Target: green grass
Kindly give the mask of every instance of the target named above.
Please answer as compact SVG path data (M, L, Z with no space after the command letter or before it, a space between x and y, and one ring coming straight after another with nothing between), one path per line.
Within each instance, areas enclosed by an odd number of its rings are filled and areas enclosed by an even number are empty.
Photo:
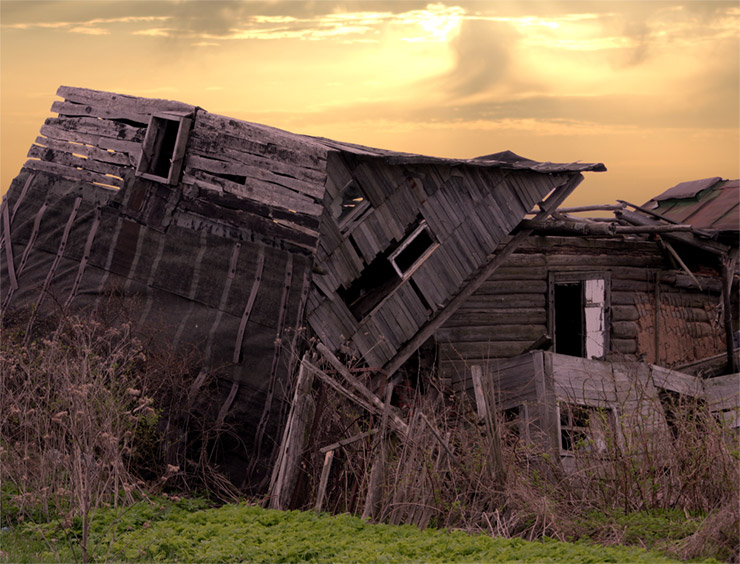
M561 562L584 563L607 562L676 562L656 553L635 548L595 546L583 543L564 543L555 541L529 542L519 539L492 538L484 535L472 535L459 531L420 530L410 526L369 525L359 518L346 515L334 516L298 511L280 512L242 504L207 509L204 502L192 501L170 502L158 500L153 504L141 502L120 513L110 510L100 511L93 524L90 548L97 562L111 560L133 562L367 562L393 563L424 562ZM64 561L80 560L79 551L73 552L70 536L76 533L74 522L65 532L52 523L39 526L26 523L0 534L4 562L20 562L57 561L57 555Z

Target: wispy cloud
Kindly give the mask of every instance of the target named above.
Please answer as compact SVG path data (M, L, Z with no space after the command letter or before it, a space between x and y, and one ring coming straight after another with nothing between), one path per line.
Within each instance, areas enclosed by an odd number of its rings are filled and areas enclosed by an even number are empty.
M48 29L92 35L107 35L111 33L110 27L121 25L161 22L171 19L171 16L125 16L113 18L96 18L87 20L52 22L21 22L6 24L2 24L0 28L23 30Z
M85 26L76 26L65 29L71 33L76 33L88 35L109 35L110 31L109 30L97 27Z

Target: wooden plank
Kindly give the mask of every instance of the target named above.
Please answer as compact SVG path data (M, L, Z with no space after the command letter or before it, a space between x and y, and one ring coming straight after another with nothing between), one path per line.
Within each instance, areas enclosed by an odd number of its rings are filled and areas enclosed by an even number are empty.
M732 374L710 378L704 380L705 394L711 410L715 411L719 410L732 409L737 411L740 406L740 374L736 373Z
M546 294L549 286L545 280L530 280L526 279L500 280L495 276L485 281L476 292L475 295L500 295L523 294Z
M439 343L439 350L440 358L453 360L460 359L465 359L469 362L479 362L483 360L495 358L505 358L522 354L530 343L530 341L502 341L494 342L487 341L483 342L470 342L449 344L443 342Z
M376 352L379 358L383 358L381 362L376 362L371 366L379 366L394 355L398 348L389 340L374 315L365 320L359 330L366 334L371 344L372 349Z
M386 312L379 310L373 314L372 319L380 332L385 338L394 350L394 352L397 351L400 346L404 341L399 326L394 322L390 322L386 317Z
M325 496L332 464L334 454L334 450L328 450L325 455L324 461L320 478L314 510L318 512L322 511Z
M268 218L272 221L314 237L318 236L319 219L315 217L280 208L272 207L250 199L238 197L225 188L228 181L214 176L211 180L220 184L215 184L208 181L185 175L182 182L186 198L193 199L187 192L190 187L194 188L199 197L229 210L238 210ZM198 172L198 174L205 177L206 173Z
M281 174L276 174L264 166L256 166L248 165L238 161L230 161L205 157L190 153L186 162L187 166L215 174L243 176L247 178L246 186L267 184L273 190L280 190L281 194L288 194L294 198L298 198L304 195L302 199L317 206L316 210L324 208L320 203L323 198L323 185L317 186L315 181L309 182Z
M51 111L63 116L74 117L93 117L114 120L126 120L142 124L144 126L148 125L150 114L137 112L127 111L118 106L103 106L56 101L52 103Z
M45 147L41 147L36 145L31 145L26 156L33 159L39 159L45 162L51 162L74 168L79 168L104 175L113 175L122 181L126 169L131 169L131 167L122 168L116 165L103 162L92 159L74 156L71 152L65 152Z
M305 233L279 225L273 221L260 216L240 211L230 210L206 201L199 200L183 200L179 203L173 219L177 224L190 229L200 229L206 227L214 230L214 234L221 234L226 237L230 232L252 234L271 242L280 242L297 246L312 253L316 246L316 238Z
M382 168L383 165L376 162L369 164L366 162L360 162L352 169L352 175L356 180L362 192L367 198L371 205L375 208L379 207L385 200L387 196L382 185L382 178L377 168Z
M241 163L247 166L268 170L278 175L282 175L314 185L329 185L325 171L299 166L290 162L284 162L272 159L267 156L256 155L237 148L217 145L209 138L193 136L189 139L188 148L190 154L223 160L228 160Z
M93 118L80 117L78 118L47 118L44 125L48 127L74 132L99 136L128 141L142 142L147 128L140 128L131 126L121 123L112 121Z
M438 204L437 204L436 200L427 200L421 208L421 212L423 217L427 222L432 232L439 241L443 240L447 238L452 228L452 226L446 216L440 215L437 211Z
M693 397L700 397L704 395L704 383L701 378L664 368L659 366L651 365L650 368L653 385L659 388L676 392L682 395Z
M444 288L435 277L431 275L432 271L426 266L426 262L417 269L417 271L412 275L411 279L415 284L432 310L435 311L442 307L448 295Z
M304 137L259 124L250 123L205 112L198 112L193 131L194 136L209 138L218 143L228 142L228 146L234 148L241 148L248 152L268 157L273 160L288 162L304 167L321 171L325 170L328 150L325 146L310 138Z
M100 137L97 141L97 146L105 150L112 150L130 154L133 160L138 163L141 154L142 146L140 142L128 141L117 139L112 139L104 137ZM44 133L44 129L42 126L42 134Z
M342 376L357 393L365 400L369 402L380 414L385 410L385 404L361 382L349 372L349 370L321 343L317 343L317 349ZM388 417L389 423L393 427L405 437L408 432L408 426L395 412L391 407Z
M378 309L383 310L388 321L395 321L400 329L401 342L405 342L414 335L418 327L415 323L405 304L399 298L397 293L393 293Z
M404 231L397 216L393 212L388 202L384 202L376 211L375 214L383 227L389 240L394 240L399 243L403 237Z
M107 189L116 190L123 187L123 181L119 178L111 177L85 170L81 170L76 168L57 163L35 160L29 160L24 163L24 167L31 170L55 174L73 181L83 181L96 184L102 184L106 186L100 186L101 190Z
M175 112L181 114L186 114L194 111L196 107L181 102L162 99L144 98L83 88L60 86L55 94L70 102L91 105L98 107L116 108L141 114L147 114L159 112Z
M547 329L544 324L531 325L515 324L499 325L485 327L477 326L450 327L444 326L437 330L435 334L439 341L448 341L456 343L465 342L528 341L533 341L545 333Z
M485 396L483 389L482 378L482 370L480 365L473 365L471 368L471 378L474 390L478 421L485 421L487 418L487 408Z
M368 365L374 370L378 369L387 361L387 357L378 345L378 339L370 334L370 331L366 329L361 329L352 336L351 342L354 346L354 350L358 351L358 356L362 356Z
M311 388L313 383L314 373L301 363L290 409L272 479L269 496L270 500L269 507L273 509L287 509L296 486L301 470L301 460L308 431L313 421L314 409Z
M478 268L483 263L484 263L487 256L489 254L481 244L479 239L473 231L471 217L472 213L468 215L468 221L462 223L459 227L457 231L460 237L460 241L464 244L466 250L473 260L474 268Z
M442 327L442 329L446 328L469 327L492 327L511 324L513 320L522 325L536 325L546 327L547 321L547 315L544 309L532 308L504 308L486 311L469 311L461 307Z
M86 156L87 158L118 165L132 167L136 166L136 160L130 154L100 149L94 146L87 145L38 136L34 142L37 145L69 153Z
M317 174L325 172L321 163L316 162L305 155L267 142L261 138L239 138L212 130L204 130L198 126L199 121L196 119L194 128L191 132L190 143L192 147L198 147L198 152L202 152L217 155L221 148L237 151L264 159L271 163L280 163L287 167L310 170ZM318 198L322 198L323 185L313 195ZM290 177L301 178L297 173L290 173Z
M529 294L514 294L510 295L474 295L468 298L465 302L466 309L471 310L483 311L492 308L502 308L506 309L511 308L525 308L529 307L544 308L546 304L546 297L543 295Z
M417 328L427 321L428 317L428 313L426 308L422 303L417 294L407 280L397 291L398 300L404 305L406 309L411 315L413 323Z
M320 217L323 207L312 200L283 187L249 178L244 185L203 171L187 167L183 176L183 182L193 184L193 179L203 180L221 187L225 191L238 197L248 199L272 207L316 217Z

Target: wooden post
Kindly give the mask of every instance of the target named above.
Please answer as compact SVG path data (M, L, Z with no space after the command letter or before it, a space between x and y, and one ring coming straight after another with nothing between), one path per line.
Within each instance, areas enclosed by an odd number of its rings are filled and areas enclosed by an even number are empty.
M483 422L486 420L487 412L487 408L482 383L482 370L480 365L473 365L471 368L471 376L473 384L478 418L478 422Z
M397 431L404 435L408 432L408 428L406 424L394 411L389 405L387 400L385 404L360 381L350 373L350 372L324 344L320 342L317 345L317 349L334 367L351 386L368 402L376 409L386 417L386 407L388 407L387 411L387 415L391 420L393 425Z
M370 475L366 500L362 515L363 519L370 520L374 519L376 515L376 510L381 497L383 477L385 473L386 452L387 448L385 437L391 411L391 404L390 406L394 384L391 380L386 387L385 406L382 417L380 431L376 445L377 456L372 465Z
M660 275L660 271L657 271L655 281L655 304L654 327L654 338L655 356L654 363L659 365L660 361L660 329L661 331L660 323L661 311L660 304L661 300Z
M333 449L327 451L325 454L325 459L321 474L317 497L314 509L316 511L321 511L323 507L323 503L327 487L332 463L335 450Z
M306 431L310 426L313 420L314 406L311 390L313 382L313 372L304 368L303 361L300 366L291 408L271 480L269 507L275 509L286 509L292 497L300 471L300 464L306 437Z
M731 292L732 288L733 276L738 257L738 249L736 248L726 255L722 257L722 291L724 322L726 336L727 358L727 367L728 373L733 374L738 370L735 360L734 353L734 345L732 319Z

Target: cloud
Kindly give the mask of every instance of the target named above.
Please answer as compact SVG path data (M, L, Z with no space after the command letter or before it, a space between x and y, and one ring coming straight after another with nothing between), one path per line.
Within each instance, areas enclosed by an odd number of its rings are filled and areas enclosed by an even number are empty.
M88 35L109 35L110 31L109 30L97 27L76 26L65 29L71 33L76 33Z
M80 34L95 35L110 35L112 26L159 22L169 20L170 16L124 16L122 17L100 18L72 21L58 21L54 22L40 21L23 22L4 24L0 27L4 28L21 30L48 29Z
M462 23L458 36L450 42L455 54L456 63L453 70L439 81L441 87L455 97L464 97L484 92L492 85L503 80L506 74L509 63L511 50L520 37L510 24L500 22L476 20L466 20Z

